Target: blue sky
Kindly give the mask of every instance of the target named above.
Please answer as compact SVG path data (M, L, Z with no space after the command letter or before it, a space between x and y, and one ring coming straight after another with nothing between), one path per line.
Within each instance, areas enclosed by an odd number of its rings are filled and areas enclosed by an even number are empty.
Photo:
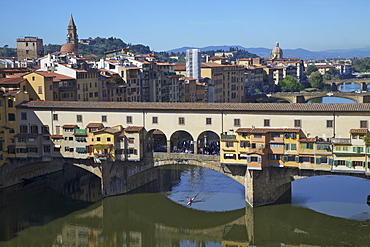
M16 48L16 39L26 36L36 36L42 38L45 44L62 44L66 42L67 27L71 13L73 15L78 31L79 38L98 37L115 37L120 38L127 43L148 45L156 51L168 50L185 46L202 47L212 45L240 45L246 47L258 47L273 48L278 41L283 49L291 49L300 48L316 51L331 49L341 49L370 47L370 0L283 0L279 1L275 0L164 0L111 0L107 1L101 0L0 0L1 12L1 19L0 46L8 45Z

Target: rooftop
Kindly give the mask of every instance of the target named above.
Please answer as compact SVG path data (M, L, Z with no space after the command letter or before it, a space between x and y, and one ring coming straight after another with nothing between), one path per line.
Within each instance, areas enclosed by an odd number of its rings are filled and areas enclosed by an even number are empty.
M110 110L114 111L131 110L170 110L189 111L193 110L202 111L240 111L249 112L251 111L258 112L307 112L370 112L370 103L329 103L325 104L319 103L250 103L195 103L188 102L184 103L156 102L93 102L71 101L32 101L28 102L24 102L16 106L19 108L27 108L44 110L48 109L83 110Z

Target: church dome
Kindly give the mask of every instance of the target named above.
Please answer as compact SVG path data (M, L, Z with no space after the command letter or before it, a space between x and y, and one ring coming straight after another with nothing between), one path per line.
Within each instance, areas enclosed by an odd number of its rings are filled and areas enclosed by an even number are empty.
M275 47L272 50L270 54L270 58L274 59L279 58L277 59L281 59L283 55L283 51L282 50L279 46L279 43L277 42Z
M61 47L60 52L65 53L72 52L76 52L76 48L74 44L70 43L67 43L65 44Z

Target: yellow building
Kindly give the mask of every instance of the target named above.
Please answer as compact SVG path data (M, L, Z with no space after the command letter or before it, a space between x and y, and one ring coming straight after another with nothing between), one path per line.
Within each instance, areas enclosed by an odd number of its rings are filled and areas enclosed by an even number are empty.
M201 72L202 78L210 78L214 85L214 96L215 102L241 102L244 97L244 76L245 70L243 66L237 65L230 65L214 63L201 63Z
M17 91L9 91L5 93L0 93L0 165L7 163L9 158L14 158L16 155L16 134L19 133L18 128L18 121L17 110L16 105L24 101L28 101L29 97L27 93L18 89ZM25 115L21 117L26 117Z
M260 170L265 166L279 166L277 167L289 166L298 167L298 155L299 137L300 129L278 128L238 128L235 135L222 135L220 146L220 162L225 164L246 165L248 169Z
M122 148L124 144L124 139L122 134L123 130L122 126L119 125L114 127L106 127L99 130L93 132L94 138L94 144L93 149L94 157L99 160L105 160L116 161L116 155L123 153L124 148Z
M29 93L30 99L31 100L53 101L54 100L53 95L53 75L51 75L55 73L41 72L31 72L21 76L26 79L27 79L28 83L26 87L26 91Z

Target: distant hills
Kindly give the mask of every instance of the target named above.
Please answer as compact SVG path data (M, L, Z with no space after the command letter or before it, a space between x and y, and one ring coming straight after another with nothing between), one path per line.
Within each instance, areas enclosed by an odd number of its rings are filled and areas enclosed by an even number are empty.
M283 52L283 56L286 58L299 58L304 60L313 59L339 58L359 58L370 57L370 47L350 49L322 50L324 51L311 51L300 48L296 49L284 49L282 46ZM239 45L230 46L226 45L221 46L209 46L201 48L197 47L185 47L169 50L166 52L184 52L188 49L199 49L202 51L211 51L220 50L229 51L230 48L236 48L248 51L249 52L258 55L259 57L268 58L272 48L246 48Z

